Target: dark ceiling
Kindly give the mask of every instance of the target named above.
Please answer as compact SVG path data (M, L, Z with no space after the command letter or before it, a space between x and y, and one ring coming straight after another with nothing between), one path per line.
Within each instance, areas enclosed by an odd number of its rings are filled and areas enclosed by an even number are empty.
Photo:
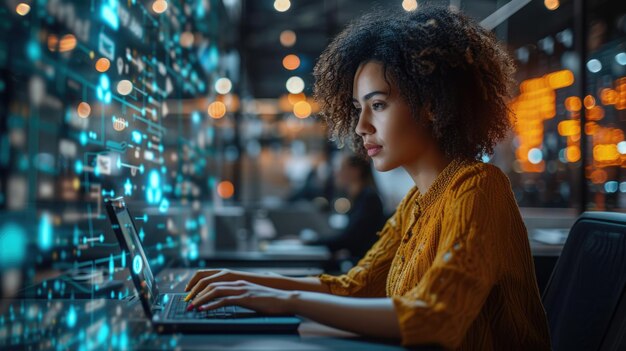
M305 94L310 95L313 81L311 72L317 58L333 36L343 29L349 21L377 6L401 6L402 0L291 0L291 9L282 13L275 10L273 6L274 0L242 0L241 32L241 41L242 63L245 68L249 90L255 98L277 98L286 93L285 82L291 75L298 75L305 80ZM515 49L522 45L534 44L547 35L551 35L572 25L573 21L573 0L561 0L561 6L555 11L548 11L541 0L533 0L495 30L500 39L506 41L511 49ZM480 21L508 2L508 0L432 0L427 3L440 5L459 4L463 12ZM289 71L282 67L282 58L288 54L295 54L300 57L302 64L296 71ZM297 43L291 48L284 48L279 41L280 33L288 28L297 34ZM590 4L607 2L603 0L590 0ZM421 5L425 1L418 1Z

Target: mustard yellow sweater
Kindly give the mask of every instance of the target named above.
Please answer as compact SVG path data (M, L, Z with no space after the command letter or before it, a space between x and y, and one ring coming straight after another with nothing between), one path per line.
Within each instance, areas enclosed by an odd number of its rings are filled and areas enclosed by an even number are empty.
M540 300L526 228L523 223L507 177L495 166L479 162L454 160L440 173L426 193L422 195L415 187L408 193L379 233L379 239L360 262L346 274L339 276L321 275L320 279L333 294L358 297L391 297L399 319L403 346L438 343L448 349L489 351L494 350L551 350L546 314Z

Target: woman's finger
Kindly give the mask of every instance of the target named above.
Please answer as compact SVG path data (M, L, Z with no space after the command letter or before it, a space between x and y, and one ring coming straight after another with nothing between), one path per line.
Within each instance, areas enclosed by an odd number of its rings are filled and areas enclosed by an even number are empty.
M219 273L200 279L196 284L195 284L189 293L185 298L184 301L188 301L194 297L200 292L204 289L210 284L213 283L216 278L220 276Z
M226 306L237 305L248 308L245 306L245 302L250 296L248 292L238 295L228 296L224 298L218 299L206 304L204 304L198 307L198 311L202 311L214 309Z
M192 302L188 307L188 311L196 307L196 306L200 306L208 302L217 298L243 294L247 292L247 289L243 287L233 287L221 286L219 287L211 288L210 287L208 291L198 295Z
M191 279L188 282L185 288L185 291L189 291L199 280L207 276L213 275L221 271L220 269L202 269L204 270L199 270L195 272Z

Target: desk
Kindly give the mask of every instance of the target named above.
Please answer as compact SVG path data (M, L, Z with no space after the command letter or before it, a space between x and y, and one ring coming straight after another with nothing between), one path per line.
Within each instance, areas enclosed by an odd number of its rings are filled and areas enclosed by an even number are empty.
M381 351L406 350L394 342L363 338L351 333L324 326L305 319L296 334L166 334L160 335L153 332L139 305L117 300L71 300L67 299L49 300L1 300L2 312L0 319L0 348L5 349L27 348L42 349L78 349L83 346L87 349L101 349L107 347L118 349L126 348L140 350L149 349L218 350L248 351L261 350L265 351L300 350L322 351L327 350L364 350ZM423 346L414 349L418 350L438 350L438 348Z

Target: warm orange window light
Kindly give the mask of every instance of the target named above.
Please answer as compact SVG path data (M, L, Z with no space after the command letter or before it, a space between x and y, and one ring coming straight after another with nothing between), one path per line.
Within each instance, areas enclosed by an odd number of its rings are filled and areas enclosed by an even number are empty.
M96 63L95 67L98 72L106 72L110 67L110 61L106 58L101 58L97 60Z
M215 119L218 119L223 118L226 112L226 106L223 102L219 101L214 101L216 102L211 103L208 108L208 112L209 116Z
M595 106L596 102L594 97L592 95L588 95L584 97L583 103L586 109L590 109Z
M569 70L563 70L554 72L547 75L546 77L549 86L553 89L557 89L569 86L574 83L574 77L573 73Z
M282 63L283 63L284 68L288 70L296 70L300 65L300 61L299 57L293 54L288 54L290 55L285 56Z
M311 113L311 106L308 102L304 101L300 101L295 104L293 110L296 117L301 118L301 119L309 117Z
M576 162L580 160L581 153L579 147L575 145L571 146L566 147L566 158L568 162L572 163Z
M620 155L618 151L617 145L613 144L601 144L593 147L593 159L599 162L614 161L620 158Z
M573 96L571 96L565 99L565 106L567 110L571 112L574 111L580 111L582 105L579 97Z
M306 99L306 97L304 93L293 94L289 93L288 98L289 103L293 105L301 101L305 101Z
M608 88L605 88L601 90L600 98L603 105L613 105L617 103L618 99L618 95L616 91L612 89Z
M560 136L571 136L576 135L580 133L580 124L578 120L565 120L558 123L557 129Z
M231 198L234 194L234 186L232 182L228 181L223 181L218 184L217 188L217 192L220 197L226 199Z
M587 119L591 121L597 121L603 119L605 114L604 109L600 106L594 106L588 110L587 113Z

